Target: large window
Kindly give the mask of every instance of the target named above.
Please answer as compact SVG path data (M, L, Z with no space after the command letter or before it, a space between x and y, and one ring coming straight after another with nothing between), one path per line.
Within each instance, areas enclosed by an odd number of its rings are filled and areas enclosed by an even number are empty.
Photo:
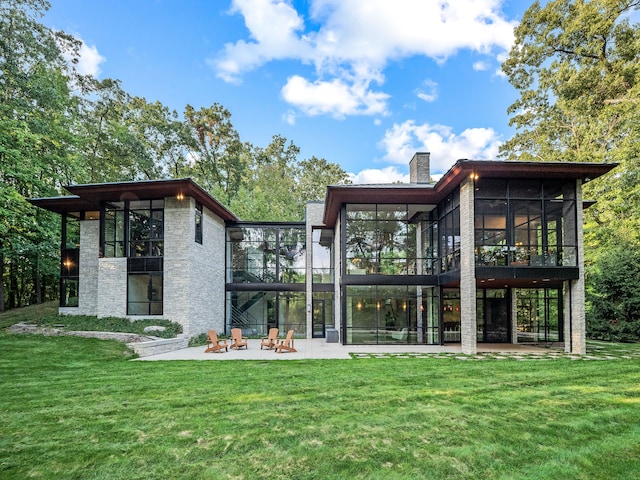
M476 180L475 199L475 249L477 266L522 266L541 267L576 266L577 257L576 236L575 186L557 181L482 179Z
M66 213L62 217L62 239L60 279L60 307L78 307L79 283L79 258L80 236L80 229L79 214Z
M304 338L306 334L306 298L304 292L288 291L270 291L257 290L253 291L227 291L227 332L232 328L241 328L244 334L250 336L266 336L270 328L277 327L282 335L292 328L295 332L295 336Z
M227 283L304 283L306 276L305 264L306 250L306 234L304 226L300 225L291 226L283 225L266 226L235 226L227 228Z
M333 283L334 279L333 257L333 230L329 229L313 229L312 234L312 261L313 283Z
M102 255L106 257L127 257L127 315L163 315L163 264L164 242L164 200L145 200L143 201L134 201L112 202L105 204L103 209L101 235Z
M346 274L351 275L409 275L424 274L430 263L425 261L424 243L418 241L418 235L424 231L428 213L433 207L428 205L384 204L347 204L346 209L346 227L345 250Z
M539 342L552 342L563 341L562 304L562 295L560 289L549 288L545 289L516 289L517 315L517 335L518 343Z
M439 246L438 253L440 262L440 272L446 272L460 269L460 245L461 247L460 225L459 190L456 189L453 193L442 202L438 207L438 218Z
M439 343L439 323L437 311L438 297L433 288L420 286L356 285L346 287L344 338L348 344L394 344Z

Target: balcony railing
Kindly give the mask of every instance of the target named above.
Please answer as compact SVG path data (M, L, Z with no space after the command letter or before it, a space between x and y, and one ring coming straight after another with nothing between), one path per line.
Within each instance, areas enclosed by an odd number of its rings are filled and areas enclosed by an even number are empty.
M562 246L559 250L551 249L543 249L535 246L531 247L496 245L483 245L475 248L475 263L477 267L503 266L526 267L573 267L577 266L577 247L573 246Z

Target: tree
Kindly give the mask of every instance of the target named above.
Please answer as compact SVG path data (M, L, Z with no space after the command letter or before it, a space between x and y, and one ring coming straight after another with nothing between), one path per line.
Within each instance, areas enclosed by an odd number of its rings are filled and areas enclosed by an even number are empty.
M191 161L190 171L195 180L211 192L221 201L228 204L237 193L242 183L246 164L245 150L238 133L231 122L231 113L220 104L214 103L211 107L195 110L191 105L187 105L184 112L185 122L191 133L191 139L187 145L190 151Z
M624 161L630 158L637 158L638 148L629 135L638 134L638 118L640 106L640 29L638 24L630 24L629 15L640 8L640 0L555 0L547 3L543 8L538 0L526 11L521 22L515 31L515 43L503 68L513 86L520 91L520 98L509 107L508 112L512 117L510 122L518 131L501 149L502 157L546 161Z
M620 253L619 246L634 254L640 247L640 144L637 140L640 136L640 24L630 22L640 8L640 0L552 0L543 6L537 1L526 11L520 24L515 31L516 41L503 68L512 85L520 92L520 98L507 109L517 133L501 147L501 156L508 159L550 161L619 162L618 166L609 174L585 185L584 198L598 199L597 203L585 212L585 255L588 271L600 273L587 275L587 287L593 300L589 305L590 325L599 325L593 318L600 316L600 321L618 320L613 313L605 309L605 304L597 301L613 294L606 282L613 284L614 278L604 279L603 275L614 274L621 285L638 280L635 273L619 264L611 256L613 251Z
M3 281L0 290L0 310L42 300L42 272L49 272L55 269L56 258L54 253L59 245L49 228L54 220L52 215L45 212L38 212L27 202L27 198L57 194L61 184L73 177L76 167L71 152L77 138L73 135L78 103L68 84L77 77L69 66L68 58L77 58L78 42L62 32L52 31L36 21L49 6L48 2L40 0L7 0L0 3L0 261L0 271Z
M633 244L625 243L610 248L593 264L588 273L591 287L587 291L587 298L590 305L587 316L589 335L593 338L608 340L633 342L640 341L640 250Z

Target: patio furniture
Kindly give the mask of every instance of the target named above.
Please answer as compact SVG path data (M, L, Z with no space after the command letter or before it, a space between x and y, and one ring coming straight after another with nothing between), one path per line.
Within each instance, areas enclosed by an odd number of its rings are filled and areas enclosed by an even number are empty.
M269 350L273 348L276 344L278 340L278 336L279 330L278 328L270 328L269 331L268 337L262 337L260 347L262 351L264 345Z
M234 348L238 350L243 347L246 349L248 348L248 337L243 337L241 328L232 328L231 331L231 342L230 348Z
M213 352L222 353L222 347L228 352L228 345L224 339L219 341L216 331L212 330L209 330L208 333L207 347L204 353Z
M293 336L294 334L294 330L289 330L285 339L281 340L275 345L275 349L276 353L283 353L283 351L298 352L294 347L294 340Z

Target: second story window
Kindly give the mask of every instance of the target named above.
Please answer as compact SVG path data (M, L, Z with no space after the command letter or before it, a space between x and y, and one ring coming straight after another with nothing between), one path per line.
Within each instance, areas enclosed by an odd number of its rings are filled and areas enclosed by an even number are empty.
M201 244L203 243L203 213L202 204L196 202L195 215L195 242Z

